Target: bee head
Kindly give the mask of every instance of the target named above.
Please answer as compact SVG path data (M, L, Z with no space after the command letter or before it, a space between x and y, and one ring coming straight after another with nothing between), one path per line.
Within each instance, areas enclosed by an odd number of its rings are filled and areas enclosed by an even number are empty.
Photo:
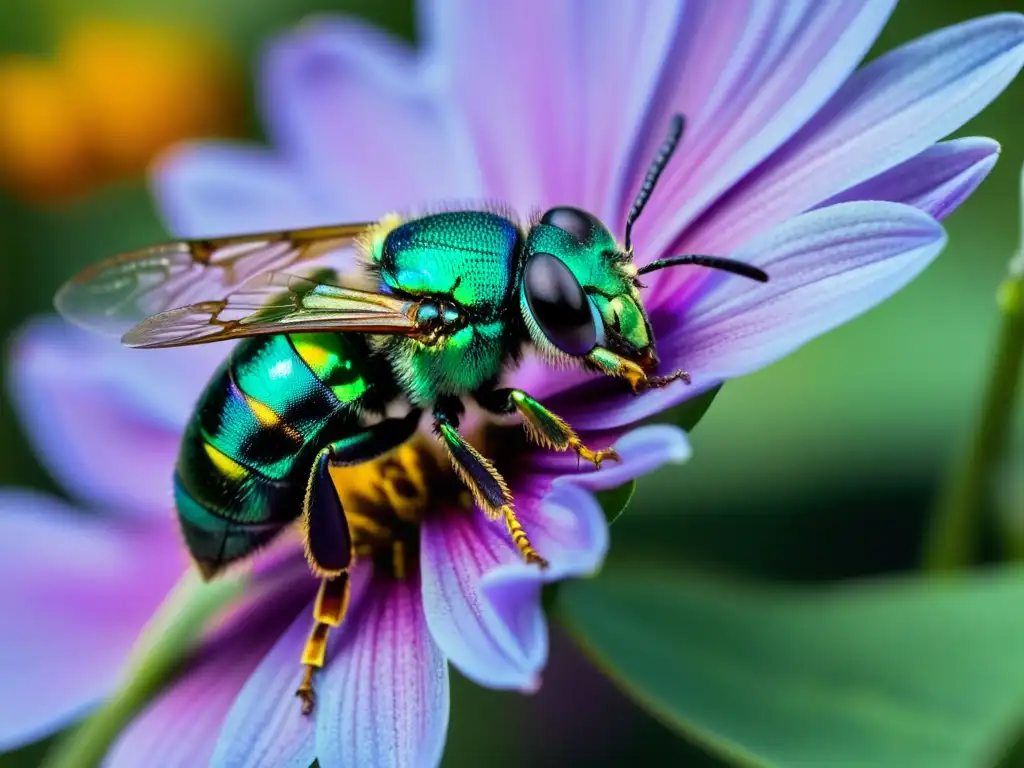
M672 266L695 265L724 271L765 283L769 277L758 267L724 258L691 254L659 259L637 269L633 261L632 228L652 194L660 176L682 137L685 120L678 114L671 121L668 135L652 162L626 219L624 245L620 246L606 226L593 215L573 207L558 207L548 210L531 229L526 241L520 286L520 304L525 323L534 344L550 358L583 361L599 347L639 367L645 374L652 374L659 363L650 321L641 299L639 276Z
M530 231L525 247L522 277L520 284L520 306L531 339L540 351L555 359L583 359L599 345L650 369L657 363L649 319L643 307L631 255L619 246L606 226L590 213L571 207L557 207L546 212Z

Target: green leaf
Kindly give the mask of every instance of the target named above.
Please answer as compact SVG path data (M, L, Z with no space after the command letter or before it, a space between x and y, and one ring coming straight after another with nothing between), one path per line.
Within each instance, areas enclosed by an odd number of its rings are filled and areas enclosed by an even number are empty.
M610 490L596 492L595 495L605 514L609 526L615 523L618 518L622 515L629 503L636 489L636 480L631 480Z
M662 721L735 764L759 766L871 766L875 768L972 768L994 764L1024 712L1024 569L1010 570L955 578L893 580L838 587L798 588L742 586L675 572L609 573L595 579L562 583L558 603L559 614L577 640L624 689Z
M704 416L721 389L722 385L717 386L655 418L654 421L673 424L680 427L685 431L690 432Z

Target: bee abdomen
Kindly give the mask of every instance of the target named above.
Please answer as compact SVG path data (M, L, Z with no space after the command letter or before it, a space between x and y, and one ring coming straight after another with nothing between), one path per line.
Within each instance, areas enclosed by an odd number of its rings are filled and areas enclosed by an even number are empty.
M314 453L322 446L324 429L359 429L357 410L371 390L365 343L360 337L346 339L330 334L306 334L295 336L256 337L241 343L211 381L199 403L184 436L175 472L175 493L179 519L189 550L207 576L269 542L279 530L299 517Z

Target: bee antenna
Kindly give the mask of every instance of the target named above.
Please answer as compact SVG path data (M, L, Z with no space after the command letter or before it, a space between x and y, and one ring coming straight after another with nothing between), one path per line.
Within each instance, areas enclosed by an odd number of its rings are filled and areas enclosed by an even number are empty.
M625 228L625 247L627 252L632 253L631 232L633 225L645 207L664 169L671 158L683 134L685 122L682 114L677 114L672 117L667 135L649 167L642 185L627 216Z
M669 267L684 265L695 265L728 272L764 283L769 281L767 273L756 267L746 263L719 257L690 254L659 259L641 268L637 272L638 276Z

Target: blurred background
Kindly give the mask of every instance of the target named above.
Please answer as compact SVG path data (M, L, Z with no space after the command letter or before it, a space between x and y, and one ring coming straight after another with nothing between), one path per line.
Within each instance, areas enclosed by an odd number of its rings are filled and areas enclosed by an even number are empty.
M935 265L893 300L757 375L727 385L694 433L695 459L642 482L627 514L616 525L614 559L652 550L698 567L800 582L831 581L911 569L917 564L925 521L938 484L965 435L980 397L998 322L994 298L1008 259L1020 242L1019 178L1024 157L1024 80L1020 80L959 134L992 136L1003 144L1003 156L987 181L948 221L950 245ZM6 340L28 316L50 312L53 293L66 276L104 256L165 238L146 190L145 167L170 142L195 136L261 136L253 90L259 53L268 37L315 11L357 14L401 36L415 40L415 20L408 0L109 0L0 0L0 339ZM456 680L446 765L615 765L644 758L676 765L717 765L627 702L558 635L544 690L531 698L487 692ZM871 56L931 30L988 12L1023 8L1019 0L902 0ZM58 491L30 451L5 394L0 393L0 483ZM1017 418L1013 454L998 492L1000 514L1024 527L1024 420ZM0 758L0 767L36 764L39 746ZM684 500L668 508L661 502L668 487ZM0 358L0 375L7 374L7 354ZM993 558L1002 546L992 537Z

